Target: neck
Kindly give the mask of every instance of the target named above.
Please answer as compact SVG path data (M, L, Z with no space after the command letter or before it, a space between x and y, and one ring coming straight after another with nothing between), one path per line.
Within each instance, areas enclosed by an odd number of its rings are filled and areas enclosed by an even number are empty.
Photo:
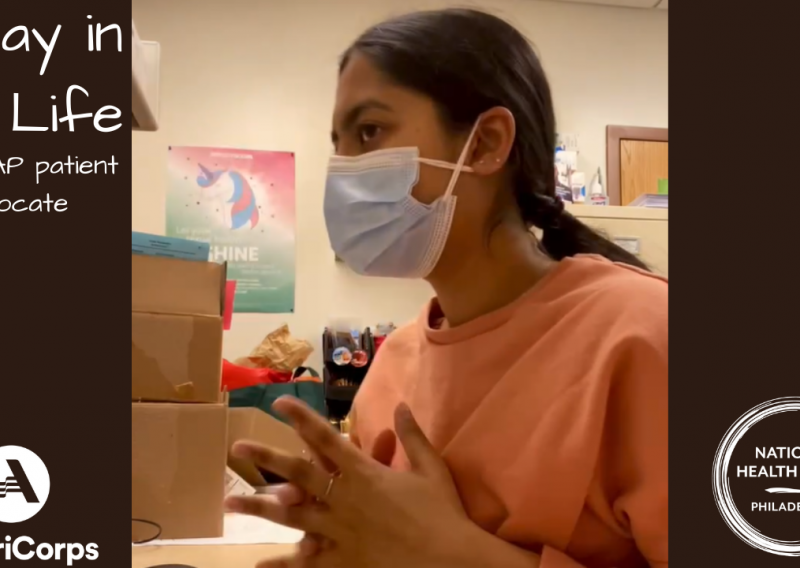
M458 326L503 307L514 301L531 288L554 266L556 261L551 260L536 247L532 235L523 229L509 227L503 223L492 234L488 247L477 247L478 253L467 257L444 259L449 261L428 278L436 293L439 304L450 327Z

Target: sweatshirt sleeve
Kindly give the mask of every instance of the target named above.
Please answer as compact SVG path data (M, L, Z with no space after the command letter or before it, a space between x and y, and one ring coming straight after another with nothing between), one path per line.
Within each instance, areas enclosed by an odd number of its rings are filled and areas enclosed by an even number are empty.
M634 341L613 377L605 426L605 433L600 459L599 479L603 493L612 497L611 504L615 524L631 537L651 568L668 568L668 361L667 330L665 325L663 331ZM583 566L562 552L545 546L539 568L583 568Z
M667 322L655 337L644 338L631 352L631 356L620 372L610 403L607 436L609 441L606 445L608 456L604 461L606 482L618 495L613 504L613 510L618 521L632 536L639 550L652 567L666 568L668 561L668 361Z

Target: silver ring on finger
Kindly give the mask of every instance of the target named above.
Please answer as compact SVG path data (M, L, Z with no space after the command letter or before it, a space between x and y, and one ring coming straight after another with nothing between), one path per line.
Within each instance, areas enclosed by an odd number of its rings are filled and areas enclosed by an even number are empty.
M341 472L336 472L331 474L329 478L327 486L324 494L321 499L323 501L327 501L331 494L332 490L336 480L341 476Z

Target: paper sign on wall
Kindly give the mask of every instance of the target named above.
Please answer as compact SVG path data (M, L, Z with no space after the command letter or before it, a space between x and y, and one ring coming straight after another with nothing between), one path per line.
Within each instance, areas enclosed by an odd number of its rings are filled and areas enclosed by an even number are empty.
M210 242L210 260L218 262L228 261L228 278L236 283L234 311L238 313L286 313L294 311L295 289L295 162L293 153L194 147L171 146L168 153L167 236Z

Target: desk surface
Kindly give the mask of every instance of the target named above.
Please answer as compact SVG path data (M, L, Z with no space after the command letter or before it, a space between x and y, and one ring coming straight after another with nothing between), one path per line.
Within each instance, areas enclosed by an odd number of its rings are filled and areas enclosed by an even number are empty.
M254 568L259 561L276 558L292 553L295 549L296 545L230 545L226 546L151 546L134 547L132 553L132 568L148 568L160 565L177 564L182 564L197 568Z

